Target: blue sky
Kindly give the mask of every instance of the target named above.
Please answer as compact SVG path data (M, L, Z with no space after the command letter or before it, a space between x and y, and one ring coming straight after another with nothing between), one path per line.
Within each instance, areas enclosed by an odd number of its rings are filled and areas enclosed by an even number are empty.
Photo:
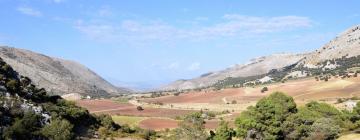
M324 0L296 0L292 1L284 0L265 1L255 0L242 1L232 0L223 1L211 0L206 1L202 0L154 0L150 1L142 0L109 0L105 1L85 0L0 0L0 45L6 45L14 47L27 49L48 55L77 61L85 65L106 79L115 84L126 84L146 87L159 85L179 79L188 79L210 71L220 70L234 64L243 63L254 57L285 52L295 53L314 50L331 39L344 30L354 25L360 24L360 2L353 0L346 1Z

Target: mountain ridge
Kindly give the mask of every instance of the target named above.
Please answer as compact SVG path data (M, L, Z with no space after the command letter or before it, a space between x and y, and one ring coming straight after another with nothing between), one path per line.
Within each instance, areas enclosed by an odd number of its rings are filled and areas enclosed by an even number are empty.
M14 47L0 46L0 57L9 64L12 65L15 70L32 79L35 84L46 89L49 93L58 95L62 95L74 93L77 93L83 96L89 95L92 97L104 97L115 96L121 93L129 93L130 90L123 88L119 88L114 86L98 75L85 66L77 62L70 60L65 60L60 58L56 58L48 56L28 50L15 48Z
M296 64L296 67L303 66L309 68L318 68L317 64L324 61L331 59L335 59L343 57L347 57L356 56L360 55L360 25L356 25L342 32L333 39L315 51L303 53L294 54L284 53L278 54L274 54L267 56L262 56L251 59L247 63L241 64L237 64L232 67L226 68L223 70L213 72L209 72L198 77L192 79L184 80L178 80L166 85L159 88L159 90L183 90L190 89L201 88L213 85L219 80L223 80L230 77L245 77L259 75L268 73L271 69L280 69L292 65ZM281 56L283 58L277 58L277 56Z

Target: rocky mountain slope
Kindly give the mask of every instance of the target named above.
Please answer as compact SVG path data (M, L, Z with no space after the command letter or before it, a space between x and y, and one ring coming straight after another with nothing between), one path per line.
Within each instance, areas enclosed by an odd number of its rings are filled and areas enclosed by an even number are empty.
M297 62L304 58L305 54L275 54L273 55L260 57L258 58L252 59L249 63L245 64L236 65L230 68L220 71L205 74L197 78L189 80L179 80L166 86L162 87L162 90L186 89L190 89L204 87L209 86L216 83L217 81L222 80L228 77L242 77L253 76L267 73L268 72L273 69L279 69Z
M97 132L99 128L104 127L110 130L118 131L121 127L113 122L110 116L103 115L99 116L93 115L83 108L77 106L72 102L67 101L56 95L50 96L43 88L39 88L33 84L30 78L22 76L9 65L0 58L0 139L3 140L7 139L18 140L36 140L59 139L90 139L98 136Z
M360 55L360 25L351 28L338 35L337 37L327 43L322 47L318 49L307 55L299 64L304 64L305 67L310 67L308 68L316 67L317 64L326 60L330 60L338 58L347 57L357 56Z
M54 58L26 50L2 46L0 49L0 56L4 61L10 65L17 71L23 75L31 78L35 84L41 87L46 89L50 94L61 95L67 94L74 93L80 94L84 96L90 95L92 97L105 97L119 94L120 93L128 93L129 91L125 89L116 87L112 85L99 76L95 73L86 67L78 63L72 61Z
M280 69L292 65L302 66L308 68L316 68L320 67L318 64L324 61L329 60L337 59L337 58L357 56L360 55L360 25L351 28L342 33L319 49L309 53L299 54L276 54L262 57L251 60L248 64L237 65L233 67L220 71L208 73L196 78L188 80L179 80L160 88L162 90L176 90L191 89L205 87L210 86L219 81L229 77L243 77L254 76L268 73L271 69Z

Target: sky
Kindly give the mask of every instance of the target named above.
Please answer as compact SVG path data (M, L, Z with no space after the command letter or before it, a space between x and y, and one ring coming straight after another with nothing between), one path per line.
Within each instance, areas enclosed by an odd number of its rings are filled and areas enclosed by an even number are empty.
M360 24L360 1L354 0L274 0L270 1L260 0L176 0L108 0L104 1L96 0L0 0L0 45L26 49L51 56L76 61L88 67L110 82L116 85L144 88L156 87L180 79L190 79L207 72L220 70L236 64L246 63L252 58L269 55L275 53L295 53L308 52L319 48L324 44L349 27Z

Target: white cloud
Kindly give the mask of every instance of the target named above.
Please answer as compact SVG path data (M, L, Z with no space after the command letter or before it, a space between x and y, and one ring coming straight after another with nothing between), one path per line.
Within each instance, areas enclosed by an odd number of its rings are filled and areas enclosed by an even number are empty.
M192 71L199 70L200 68L200 63L196 62L192 63L187 69L187 70Z
M103 23L87 21L78 22L75 27L77 29L89 37L102 41L133 42L166 41L170 42L182 40L191 41L214 39L224 37L238 37L251 36L279 32L311 27L313 23L308 17L292 16L265 17L247 16L232 14L228 14L223 16L221 21L215 24L184 28L179 27L160 21L149 21L143 22L132 20L124 20L119 23L109 22L103 22ZM200 19L194 19L195 21Z
M15 9L23 14L31 16L40 17L43 15L40 11L30 8L32 7L25 6L21 6L17 8L18 9Z

